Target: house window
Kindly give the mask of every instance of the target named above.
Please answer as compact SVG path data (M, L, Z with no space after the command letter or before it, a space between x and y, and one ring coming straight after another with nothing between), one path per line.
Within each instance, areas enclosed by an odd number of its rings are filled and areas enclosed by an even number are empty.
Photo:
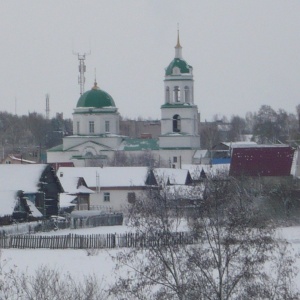
M176 115L173 116L173 132L180 132L181 130L181 123L180 116L176 114Z
M89 133L94 133L94 121L89 121Z
M109 192L105 192L104 195L104 202L109 202L110 200L110 193Z
M173 157L173 163L177 163L177 157Z
M136 199L136 195L135 192L128 192L127 199L128 197L128 202L132 204L135 203Z
M109 121L105 121L105 132L110 132L110 122Z
M77 125L77 134L80 134L80 122L78 120Z

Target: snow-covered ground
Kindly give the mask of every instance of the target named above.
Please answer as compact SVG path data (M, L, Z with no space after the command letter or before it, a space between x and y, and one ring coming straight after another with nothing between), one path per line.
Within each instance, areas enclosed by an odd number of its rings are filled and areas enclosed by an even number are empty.
M5 269L14 268L22 272L27 272L31 274L42 265L50 267L66 273L69 272L74 277L78 279L83 279L84 276L94 274L107 285L113 282L116 275L114 269L115 263L112 257L119 251L118 249L108 250L99 250L96 255L88 256L87 251L85 250L71 250L29 249L24 250L18 249L2 249L1 266L5 268ZM113 226L109 227L101 227L85 229L69 230L70 229L53 232L44 233L42 234L53 235L60 235L72 233L81 234L123 233L129 231L129 228L125 226ZM286 239L291 243L295 253L300 255L300 226L281 228L277 230L278 237ZM300 275L298 275L297 280L298 287L300 290ZM300 258L297 258L297 265L300 270Z

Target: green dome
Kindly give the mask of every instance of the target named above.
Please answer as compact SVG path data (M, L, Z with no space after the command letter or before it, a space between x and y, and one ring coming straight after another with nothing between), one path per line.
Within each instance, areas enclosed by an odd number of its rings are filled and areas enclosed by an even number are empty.
M190 69L193 68L189 65L188 65L186 61L182 59L178 58L174 58L173 60L166 69L165 75L172 75L173 73L173 69L174 67L178 67L180 69L180 73L190 73Z
M77 103L77 107L92 107L96 108L111 107L115 107L115 103L112 97L106 92L102 90L101 90L97 87L97 83L95 83L94 87L90 90L84 93L79 99Z

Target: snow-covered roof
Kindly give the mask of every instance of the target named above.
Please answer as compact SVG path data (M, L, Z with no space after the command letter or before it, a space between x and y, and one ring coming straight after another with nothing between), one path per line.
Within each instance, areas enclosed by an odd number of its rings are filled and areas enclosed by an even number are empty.
M155 168L153 171L155 178L158 183L161 182L167 183L168 179L169 181L169 183L173 185L175 184L179 185L183 185L186 184L187 179L188 175L188 170L184 169L162 168Z
M60 180L65 177L72 177L77 176L83 178L89 188L99 187L117 187L140 186L144 186L148 175L148 168L146 167L87 167L60 167L57 172L57 175Z
M68 194L74 194L83 193L90 194L95 192L91 190L92 189L89 189L85 186L84 185L80 185L78 186L79 181L81 177L73 177L63 176L59 178L59 179L64 191Z
M199 159L205 157L206 153L207 155L208 150L196 150L196 151L193 157L195 159Z
M222 143L230 148L238 148L258 146L259 145L255 142L249 141L241 141L237 142L224 142Z
M0 196L0 217L2 217L8 215L12 215L14 211L16 205L18 201L17 191L1 191ZM42 214L31 201L27 200L27 204L30 208L31 214L34 217L42 217Z
M75 204L71 202L77 197L74 195L69 195L65 193L61 193L60 195L60 199L59 204L61 208L73 206L75 206Z
M31 212L31 214L33 217L37 217L38 218L43 216L42 214L31 201L28 200L27 203Z
M0 191L14 191L21 190L27 193L34 193L38 191L38 184L40 179L43 172L47 166L46 164L36 164L20 165L6 164L2 164L0 167Z
M15 191L1 191L0 208L0 217L2 217L8 215L12 215L13 212L17 202L17 192Z
M228 176L229 174L230 164L215 164L211 165L205 164L194 165L190 164L183 164L182 167L184 169L189 170L191 176L193 180L198 180L200 177L200 172L203 170L208 177L221 176L219 175L225 176L223 175Z
M26 160L22 158L15 157L14 155L8 155L8 157L12 160L24 163L25 164L36 164L36 162L34 161Z

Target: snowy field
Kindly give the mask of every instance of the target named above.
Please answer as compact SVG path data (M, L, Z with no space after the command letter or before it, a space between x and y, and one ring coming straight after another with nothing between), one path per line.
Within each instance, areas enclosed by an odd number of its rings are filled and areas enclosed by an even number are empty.
M24 250L18 249L2 249L1 267L5 269L13 268L21 272L26 272L31 275L41 266L47 266L58 270L63 273L70 273L74 278L81 279L88 275L94 275L106 286L112 283L117 275L114 270L115 263L113 257L120 249L106 250L100 250L96 255L88 256L86 250L62 250L40 249L28 249ZM115 233L122 233L130 231L126 226L113 226L109 227L101 227L86 229L71 230L69 229L46 233L42 235L65 235L70 233L77 234L92 234ZM278 237L288 240L292 246L295 254L300 254L300 226L281 228L277 230ZM300 274L297 278L298 287L300 290ZM300 270L300 258L297 258L297 265Z

